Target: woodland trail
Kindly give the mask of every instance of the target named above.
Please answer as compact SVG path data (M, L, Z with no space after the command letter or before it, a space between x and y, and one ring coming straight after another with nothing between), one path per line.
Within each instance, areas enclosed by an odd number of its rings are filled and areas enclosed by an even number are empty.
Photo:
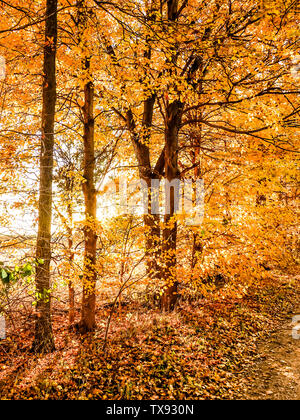
M297 311L285 323L264 342L260 344L258 348L259 352L256 362L247 375L250 381L247 391L245 392L244 399L257 400L300 400L300 339L293 338L292 333L293 330L292 319L295 315L300 317L300 305ZM298 330L298 338L300 334Z

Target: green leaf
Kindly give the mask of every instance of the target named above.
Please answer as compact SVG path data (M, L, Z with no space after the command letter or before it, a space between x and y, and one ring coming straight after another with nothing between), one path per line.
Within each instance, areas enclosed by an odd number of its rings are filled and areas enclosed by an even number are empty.
M10 281L10 277L11 273L2 268L0 274L1 272L1 275L2 283L8 285Z
M23 272L22 277L27 277L32 275L33 269L32 265L29 263L25 264L22 268Z

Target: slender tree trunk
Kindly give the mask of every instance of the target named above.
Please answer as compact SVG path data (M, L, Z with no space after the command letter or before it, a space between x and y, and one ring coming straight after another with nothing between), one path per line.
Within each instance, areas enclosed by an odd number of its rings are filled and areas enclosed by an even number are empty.
M36 352L48 353L55 350L51 319L50 284L51 242L52 202L53 166L54 134L54 129L56 98L56 58L57 36L57 0L47 0L46 11L45 39L44 56L44 67L42 123L42 133L40 163L40 185L39 208L39 225L37 241L37 260L43 260L43 264L38 264L36 275L36 288L38 295L37 308L37 317L35 327L35 337L32 348Z
M155 179L160 180L163 171L164 155L163 153L152 171L151 165L149 143L151 135L150 131L152 126L154 107L156 99L156 94L154 93L144 100L143 105L142 130L138 132L132 109L128 109L125 116L119 113L117 114L126 122L127 128L131 135L132 142L139 168L139 172L140 180L147 183L148 207L144 215L146 267L148 277L155 279L161 277L160 259L161 251L161 239L160 218L159 214L153 214L152 209L152 203L154 199L151 182ZM146 15L149 22L156 20L157 5L156 1L151 0L146 6ZM148 46L144 53L144 57L150 60L152 53L152 49L150 45L150 36L146 36L146 43ZM116 66L119 67L120 65L116 58L116 54L112 45L108 45L107 51L112 57Z
M177 223L175 219L176 210L175 206L178 199L175 187L171 187L170 192L169 214L165 214L164 222L165 226L163 233L163 269L164 279L166 283L161 300L161 306L162 310L167 311L173 310L178 298L178 283L176 273L176 262ZM167 112L165 138L165 178L170 184L179 177L178 158L178 146L179 128L181 123L182 113L182 103L178 100L168 105Z
M68 279L69 301L69 324L70 326L74 323L75 319L75 292L73 278L73 271L74 273L73 266L74 262L73 237L73 198L74 182L67 177L66 180L66 190L69 196L68 199L69 201L67 205L68 223L67 227L68 235L68 250L69 268Z
M75 292L74 285L72 277L72 272L73 272L72 268L74 260L73 242L73 238L72 229L70 229L69 234L68 242L69 262L68 284L69 296L69 325L73 324L75 320Z
M74 271L73 267L75 254L74 253L73 246L74 242L73 237L73 208L74 186L74 180L69 178L69 176L66 176L65 181L65 189L68 195L67 210L68 220L64 220L65 222L68 235L68 259L69 263L68 270L68 280L69 302L69 325L72 326L75 320L75 292L73 279Z
M156 97L154 95L144 101L144 105L143 120L142 124L143 128L143 134L138 134L137 132L133 114L131 110L127 110L126 118L127 128L131 134L132 142L137 160L139 165L139 172L140 180L144 181L147 185L148 207L144 215L145 235L146 270L149 277L153 279L161 278L160 258L161 252L161 243L160 216L152 211L152 203L154 202L156 192L151 182L155 180L159 183L163 166L164 159L161 156L153 170L152 169L150 159L149 141L150 139L150 130L153 118L153 110Z
M164 223L162 254L163 275L165 283L163 294L161 298L161 310L166 311L173 310L178 299L178 285L176 269L177 269L176 249L177 241L177 222L175 216L176 211L175 204L177 199L176 195L177 193L175 187L171 187L170 192L170 202L165 204L169 207L169 214L165 214ZM167 99L165 126L165 157L164 161L165 167L165 179L170 183L179 178L178 157L179 129L181 122L183 105L179 99L169 103ZM178 19L178 0L167 0L167 18L170 25L175 31L175 26ZM176 52L177 46L175 46L172 56L169 60L173 64L173 68L169 75L171 80L173 75L172 72L176 72L176 68L177 56Z
M88 82L85 86L84 124L84 178L83 189L85 204L85 216L86 220L85 233L85 246L84 269L83 294L82 302L81 329L83 332L94 331L96 324L95 316L96 296L96 283L97 279L96 264L97 238L95 222L96 222L96 215L97 199L95 185L95 156L94 133L94 118L93 113L94 91L94 87L92 82Z
M150 153L149 144L151 135L150 132L152 126L153 120L154 107L156 99L156 94L152 94L144 102L143 118L142 125L143 129L142 144L146 145L146 153L140 155L145 157L142 160L143 165L140 169L140 177L146 181L148 190L147 192L148 198L148 208L146 214L144 215L145 233L146 266L148 277L154 280L161 278L161 240L160 217L157 211L153 211L153 204L159 202L159 187L161 175L161 169L156 165L153 171L152 169L150 159ZM152 0L149 4L149 8L147 8L147 19L151 22L155 22L156 18L156 12L158 11L156 2ZM150 40L150 36L146 36L146 42L148 46L144 54L144 57L151 61L152 51ZM153 187L153 181L156 180L156 188Z
M177 225L175 215L175 203L179 199L176 197L175 188L171 188L170 201L170 214L165 214L165 226L163 234L163 263L165 286L161 301L161 309L168 311L173 309L178 299L178 284L176 274L176 253ZM165 178L170 184L180 177L178 165L178 154L179 132L181 124L184 105L181 100L181 94L177 90L177 99L170 103L166 98L165 135ZM173 32L178 30L178 22L180 15L187 5L187 1L181 2L181 7L178 0L167 0L167 19L169 25ZM188 83L192 82L202 63L201 57L195 54L186 74ZM170 80L176 77L178 56L178 45L174 43L171 57L167 57L171 68L168 75ZM177 87L173 86L176 92Z
M94 86L90 72L90 62L91 58L88 53L88 44L85 38L85 32L88 22L88 12L85 0L79 0L77 4L78 18L78 41L82 44L83 56L83 73L86 80L84 87L84 105L82 109L84 122L84 133L83 137L84 141L84 175L83 173L84 181L82 185L85 204L85 228L84 232L85 246L84 265L83 288L80 329L82 333L90 332L94 330L96 325L96 320L95 316L96 308L96 284L97 280L96 261L97 246L96 221L97 197L95 186L95 148L94 129L95 125L94 112Z
M74 255L73 244L74 243L73 236L73 215L74 183L72 178L71 180L67 174L65 177L65 184L64 188L67 195L67 218L61 213L57 207L56 210L65 226L67 233L68 246L67 253L68 260L67 275L66 274L69 293L69 324L70 326L74 323L75 319L75 301L74 276L74 270L73 266L75 254ZM63 175L63 171L60 175L60 179Z

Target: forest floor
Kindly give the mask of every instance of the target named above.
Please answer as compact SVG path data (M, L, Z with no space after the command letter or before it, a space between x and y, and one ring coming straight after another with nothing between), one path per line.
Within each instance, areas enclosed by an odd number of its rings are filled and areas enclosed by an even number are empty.
M253 367L247 373L250 385L245 387L244 399L275 400L300 400L300 333L294 332L299 339L293 338L292 329L295 325L291 323L290 317L286 322L267 339L260 343ZM300 304L297 312L293 315L300 320Z
M24 319L8 331L7 339L0 342L0 399L126 399L130 400L147 399L300 399L300 341L292 338L292 318L300 313L300 276L294 271L288 274L274 272L260 284L252 285L243 296L231 295L216 295L182 300L176 311L170 314L162 314L156 309L138 299L117 309L112 318L106 348L103 348L105 332L110 309L109 305L100 299L97 315L98 327L94 335L82 337L76 332L68 329L66 307L56 300L53 309L53 323L57 350L52 355L40 356L30 353L33 327L33 318L27 315Z

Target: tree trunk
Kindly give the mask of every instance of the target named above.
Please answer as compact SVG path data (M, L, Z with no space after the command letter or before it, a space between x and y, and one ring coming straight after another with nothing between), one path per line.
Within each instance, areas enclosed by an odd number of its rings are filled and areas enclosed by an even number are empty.
M84 271L82 308L81 321L81 328L82 332L94 331L96 324L95 316L96 296L96 283L97 279L96 264L97 238L95 222L96 222L96 217L97 199L95 185L95 156L94 133L94 118L93 113L94 91L94 87L92 82L88 82L85 86L85 104L83 109L84 113L84 178L83 189L85 204L85 217L86 221L85 232L85 246Z
M165 214L164 222L165 226L163 233L163 273L166 284L164 290L161 300L161 306L162 310L167 311L173 310L178 298L178 285L176 273L176 252L177 230L177 223L175 219L177 194L175 187L171 187L170 191L169 214ZM179 177L178 160L178 146L179 128L181 123L182 113L182 103L178 100L169 104L167 108L167 113L165 135L165 178L170 184Z
M146 268L148 276L152 279L156 279L161 277L160 259L161 247L160 216L152 211L152 205L155 199L156 192L152 185L152 181L156 180L159 185L164 159L162 154L153 170L151 166L149 145L150 135L150 130L153 118L153 110L156 97L153 95L144 101L144 108L142 125L143 127L142 134L137 133L136 125L132 111L130 109L127 111L126 118L127 127L131 135L132 142L139 167L139 174L140 180L144 181L147 185L148 207L144 215L145 233L145 242Z
M160 218L159 214L152 214L152 207L151 205L153 198L151 181L154 179L160 180L163 171L164 153L162 153L156 165L152 171L149 144L151 133L150 131L152 126L154 107L156 99L155 92L143 101L142 130L138 132L132 109L127 109L126 115L118 114L126 123L127 128L130 133L135 154L139 167L139 174L140 180L146 182L148 190L148 208L144 214L145 236L145 250L147 275L152 279L161 277L160 261L161 247L161 243ZM156 19L157 6L155 1L151 1L146 7L147 20L152 21ZM146 43L148 46L144 53L144 57L151 60L152 49L149 43L150 36L146 36ZM113 45L108 45L107 52L113 57L116 67L121 66L116 59L115 51Z
M96 223L97 197L95 186L95 148L94 129L95 125L94 112L94 86L90 72L90 62L91 58L85 32L88 24L88 9L85 0L80 0L77 2L78 24L78 45L81 45L83 58L82 63L83 75L85 79L84 92L84 104L82 108L83 114L84 132L83 136L84 144L84 153L83 172L84 181L82 185L85 205L85 225L84 234L85 246L82 301L81 314L81 320L79 324L79 329L81 333L91 332L95 330L96 320L95 314L96 310L96 284L97 280L96 261L97 244Z
M164 223L162 255L163 274L165 285L161 299L161 310L166 311L173 310L178 299L178 285L176 269L177 269L176 249L177 235L177 222L175 216L176 211L175 204L177 200L175 187L171 187L169 197L169 203L166 202L166 208L169 207L169 212L165 212ZM165 125L165 157L164 161L165 169L165 180L170 183L179 178L178 157L179 129L181 123L183 106L179 98L180 94L178 92L178 99L170 103L167 99ZM175 26L179 16L178 11L178 0L167 0L167 18L171 26L175 31ZM177 47L175 43L172 55L168 60L173 64L173 70L169 73L172 80L172 72L176 72L177 54Z
M57 36L57 0L47 0L46 11L44 60L43 74L44 72L43 91L42 130L40 161L39 224L37 242L37 260L43 260L43 264L38 264L36 274L36 288L38 295L37 308L37 317L35 325L35 337L32 348L33 351L43 353L51 352L55 350L51 319L50 282L51 242L52 202L53 166L54 134L54 129L56 98L56 58Z
M68 244L69 258L69 271L68 278L69 300L69 325L73 324L75 320L75 293L74 284L72 278L72 270L74 259L73 245L73 241L72 228L69 234Z

